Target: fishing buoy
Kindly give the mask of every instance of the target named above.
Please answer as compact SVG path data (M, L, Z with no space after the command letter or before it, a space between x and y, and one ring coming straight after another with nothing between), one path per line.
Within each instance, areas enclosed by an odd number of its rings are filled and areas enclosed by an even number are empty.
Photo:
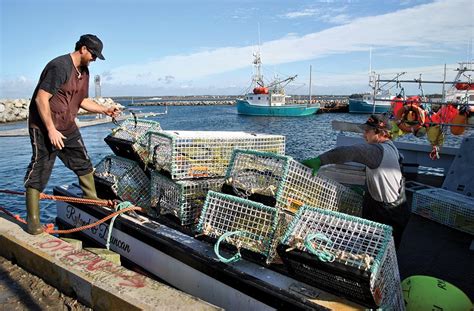
M472 309L473 305L467 295L455 286L443 280L429 276L416 275L407 278L401 283L406 309L407 311L416 310L450 310L467 311Z
M444 134L439 125L435 125L435 126L429 126L426 132L429 143L434 146L439 146L443 145L444 141Z
M463 113L464 114L459 114L455 116L452 122L454 124L467 124L467 115ZM451 126L451 133L454 135L462 135L465 131L465 127L463 126Z

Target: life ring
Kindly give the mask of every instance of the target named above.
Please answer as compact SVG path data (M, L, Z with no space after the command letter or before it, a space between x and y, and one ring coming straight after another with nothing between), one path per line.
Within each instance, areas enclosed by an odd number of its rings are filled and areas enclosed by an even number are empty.
M398 110L396 116L397 121L397 125L399 129L406 133L410 133L417 134L420 129L425 125L426 117L426 112L420 107L421 99L419 96L412 96L407 99L407 104L404 105L403 108Z

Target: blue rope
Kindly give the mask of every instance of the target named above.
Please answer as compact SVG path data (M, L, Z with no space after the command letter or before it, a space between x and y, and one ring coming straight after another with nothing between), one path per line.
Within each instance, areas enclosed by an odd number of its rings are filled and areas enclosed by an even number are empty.
M226 258L220 255L219 249L220 243L229 237L233 235L236 235L244 237L245 236L255 240L262 240L262 237L256 234L244 231L230 231L232 232L227 232L224 234L220 236L218 240L214 246L214 251L216 255L221 262L228 263L232 263L240 260L242 256L241 256L239 247L237 254L236 254L230 258Z
M220 255L219 248L221 242L229 237L233 235L237 235L242 236L243 232L241 231L230 231L232 232L227 232L224 234L220 236L218 240L214 246L214 251L216 255L221 262L227 263L231 263L239 261L241 258L240 250L233 256L229 258L226 258Z
M305 239L304 244L308 251L318 257L319 260L323 262L332 262L335 260L335 256L331 253L329 251L325 250L324 249L320 250L321 246L319 243L317 249L314 248L312 241L313 240L315 239L319 241L327 242L327 244L330 248L333 244L333 242L327 237L324 234L320 233L312 233L307 235Z
M106 243L106 247L108 251L110 248L110 241L112 233L112 231L115 220L119 215L117 215L112 218L110 223L109 225L107 238ZM118 211L134 205L131 202L125 201L120 203L116 206L116 211Z

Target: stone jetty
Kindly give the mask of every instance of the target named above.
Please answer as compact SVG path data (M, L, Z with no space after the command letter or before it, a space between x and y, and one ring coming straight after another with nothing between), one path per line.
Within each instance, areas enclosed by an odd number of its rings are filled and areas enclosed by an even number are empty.
M29 106L31 99L0 99L0 123L4 123L9 122L25 120L27 119ZM98 104L103 105L107 107L114 105L120 105L112 100L111 98L93 98ZM81 108L78 114L84 114L89 113Z

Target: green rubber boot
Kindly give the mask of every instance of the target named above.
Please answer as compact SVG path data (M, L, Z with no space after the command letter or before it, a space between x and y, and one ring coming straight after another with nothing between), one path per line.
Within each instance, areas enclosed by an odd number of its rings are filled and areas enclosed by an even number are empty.
M26 196L27 218L27 231L29 234L36 235L41 234L43 231L40 221L40 206L39 202L40 192L33 188L26 188Z
M95 185L93 174L93 172L90 173L82 176L79 176L79 183L81 188L83 192L83 198L91 199L95 199L98 200Z

